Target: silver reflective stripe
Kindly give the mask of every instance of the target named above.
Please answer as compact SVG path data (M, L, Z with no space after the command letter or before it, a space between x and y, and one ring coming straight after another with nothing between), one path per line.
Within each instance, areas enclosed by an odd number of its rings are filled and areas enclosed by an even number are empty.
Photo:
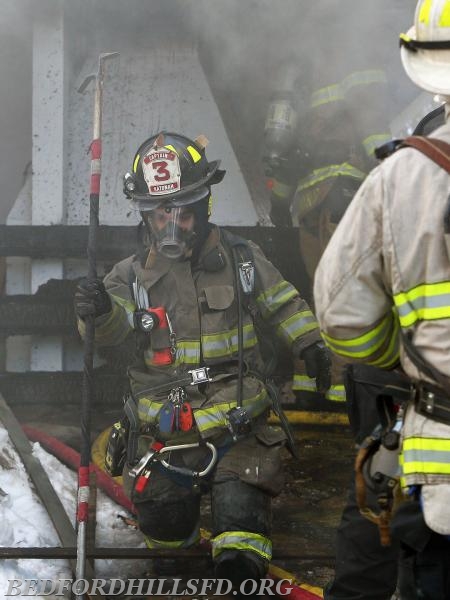
M163 406L163 403L154 401L149 398L144 397L139 399L138 404L138 411L139 419L144 422L154 422L158 414Z
M267 560L271 560L272 556L272 545L271 540L259 534L242 531L232 531L220 534L211 540L212 546L212 555L215 559L222 551L229 549L244 551L252 551L258 554Z
M450 463L450 451L424 450L419 450L404 450L403 454L404 458L404 463L418 462L423 463L441 463L445 464Z
M287 337L289 341L295 341L302 335L318 327L318 325L313 315L310 311L305 311L296 313L284 321L279 324L282 333Z
M202 337L202 342L203 356L206 358L217 358L229 356L238 351L238 332L236 328L228 332L220 334L204 335ZM257 339L253 324L248 324L243 327L243 340L244 348L247 349L253 347L257 344Z
M237 406L237 401L218 403L206 408L198 409L194 409L194 417L198 428L202 433L215 428L222 428L227 427L228 422L227 415L228 411ZM258 395L252 398L243 399L243 405L247 410L250 418L254 418L260 414L271 405L271 401L264 388Z
M283 281L264 292L257 297L257 302L263 314L270 314L275 312L291 299L298 295L297 291L291 284L286 281Z

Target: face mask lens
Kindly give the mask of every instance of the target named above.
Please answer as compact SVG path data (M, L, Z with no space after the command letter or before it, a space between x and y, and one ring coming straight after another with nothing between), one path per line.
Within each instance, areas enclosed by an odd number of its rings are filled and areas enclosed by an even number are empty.
M150 229L158 251L165 256L171 259L176 259L185 254L188 249L192 247L193 240L195 236L194 229L195 219L193 210L189 207L166 208L158 208L146 214L144 218Z

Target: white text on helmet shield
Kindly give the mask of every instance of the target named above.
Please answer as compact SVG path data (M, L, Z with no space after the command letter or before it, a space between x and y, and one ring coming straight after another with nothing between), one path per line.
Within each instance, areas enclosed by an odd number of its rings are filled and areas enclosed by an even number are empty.
M152 148L142 157L142 166L144 178L147 184L150 195L160 195L178 191L180 188L180 168L178 156L175 152L165 148Z

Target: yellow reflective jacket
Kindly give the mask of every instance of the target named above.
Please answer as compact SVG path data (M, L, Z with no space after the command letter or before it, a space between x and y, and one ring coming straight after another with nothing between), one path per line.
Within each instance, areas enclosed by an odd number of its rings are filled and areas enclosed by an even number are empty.
M407 148L399 151L385 161L368 176L347 210L328 246L316 271L314 291L316 312L324 336L330 348L350 361L359 361L386 368L393 367L399 356L403 369L415 380L427 378L419 372L400 346L399 328L413 333L413 344L425 359L445 375L450 377L450 244L446 245L443 217L447 208L450 189L450 178L447 172L417 150ZM403 476L405 485L419 484L426 485L444 484L450 490L450 426L429 419L417 413L411 404L407 411L403 433ZM445 125L434 132L431 136L450 143L450 124Z
M138 410L141 423L157 423L162 408L167 401L168 390L190 370L204 365L224 374L237 372L238 342L238 306L236 298L234 266L230 251L219 228L214 227L200 254L197 266L192 266L190 260L174 261L150 250L145 266L134 256L117 263L103 281L113 303L112 312L96 319L96 342L100 345L113 345L121 343L133 329L133 316L136 306L130 282L136 278L148 293L150 305L164 307L173 330L174 352L172 364L161 366L155 363L155 352L169 346L168 330L155 329L150 335L150 344L128 370L131 385L138 402ZM254 243L249 242L256 273L254 299L259 313L275 336L279 337L296 355L304 348L320 338L317 322L307 304L292 285L285 280ZM214 435L227 426L226 414L236 403L237 389L236 378L225 379L210 384L202 392L195 386L187 386L197 430L204 438ZM243 384L243 404L253 418L268 409L270 400L264 384L258 375L263 369L263 360L252 317L248 309L244 307L243 322L243 336L244 358L248 371ZM207 256L211 253L220 254L224 259L222 269L209 270Z

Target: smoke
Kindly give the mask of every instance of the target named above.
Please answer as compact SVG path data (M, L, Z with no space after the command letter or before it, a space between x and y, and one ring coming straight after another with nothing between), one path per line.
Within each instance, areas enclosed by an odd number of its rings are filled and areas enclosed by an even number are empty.
M415 1L407 0L252 0L130 0L125 3L118 0L73 0L65 4L67 28L71 38L69 44L74 70L81 66L88 52L95 56L96 51L152 48L164 43L176 46L193 45L198 47L203 66L244 172L254 197L265 194L260 163L260 152L266 111L272 94L279 86L288 65L297 73L299 102L306 104L312 91L318 87L338 81L351 70L362 68L385 68L389 77L390 119L399 113L418 93L401 69L398 48L398 34L408 29L413 20ZM21 174L31 157L31 29L34 12L51 9L51 3L31 4L22 0L0 0L1 78L2 82L0 123L6 141L0 148L0 174L3 184L3 198L0 207L0 221L2 221L22 182Z

